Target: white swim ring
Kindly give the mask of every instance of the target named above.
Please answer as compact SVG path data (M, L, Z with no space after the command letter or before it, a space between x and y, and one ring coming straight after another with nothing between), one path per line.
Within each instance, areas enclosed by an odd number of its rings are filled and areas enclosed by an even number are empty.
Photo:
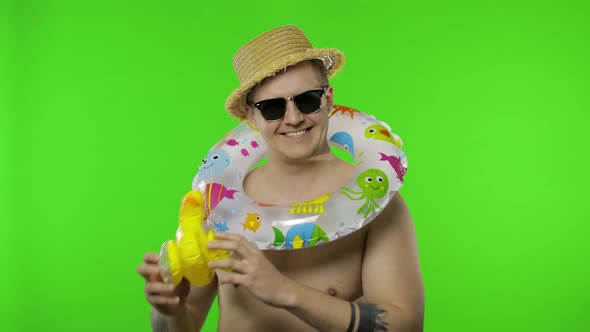
M243 235L259 249L296 249L330 242L356 231L374 219L387 204L403 184L403 177L407 169L407 158L401 149L403 144L399 136L393 133L387 124L357 110L343 106L335 105L329 115L328 143L346 150L354 160L356 170L350 181L334 193L327 194L310 201L284 206L255 202L245 195L243 187L244 178L251 169L266 157L266 146L262 136L245 122L232 129L225 137L212 147L200 166L191 187L204 193L208 226L222 232L226 231Z

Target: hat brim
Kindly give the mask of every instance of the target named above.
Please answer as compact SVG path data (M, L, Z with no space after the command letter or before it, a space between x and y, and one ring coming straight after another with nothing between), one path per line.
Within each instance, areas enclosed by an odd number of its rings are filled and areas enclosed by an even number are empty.
M229 114L238 119L242 120L246 118L246 108L247 110L246 96L250 90L267 77L273 76L278 72L288 67L307 60L318 59L323 61L326 66L328 79L341 69L344 64L344 54L336 49L309 49L304 52L296 53L272 63L248 80L244 82L227 97L225 107Z

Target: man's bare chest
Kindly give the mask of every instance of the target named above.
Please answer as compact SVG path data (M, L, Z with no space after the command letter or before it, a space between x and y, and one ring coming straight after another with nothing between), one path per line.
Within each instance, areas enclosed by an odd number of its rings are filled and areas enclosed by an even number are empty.
M322 292L349 301L354 301L362 297L362 265L367 227L341 239L314 247L287 251L268 251L264 253L274 265L284 274L295 281ZM220 310L220 331L232 331L237 330L250 331L316 331L294 316L281 309L274 308L264 304L254 298L246 289L225 285L219 288Z
M364 246L366 232L364 228L352 234L333 242L309 248L287 251L279 251L267 252L266 255L273 264L285 275L303 284L331 295L348 300L355 300L362 292L361 275Z

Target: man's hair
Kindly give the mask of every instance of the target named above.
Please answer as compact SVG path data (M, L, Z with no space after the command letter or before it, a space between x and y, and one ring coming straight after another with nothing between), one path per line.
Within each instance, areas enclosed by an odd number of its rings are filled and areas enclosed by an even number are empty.
M319 82L322 87L326 87L329 83L327 70L322 60L317 59L312 59L310 60L306 60L299 63L296 65L307 62L311 63L317 78ZM253 104L251 97L252 91L262 84L266 79L260 82L249 91L246 96L246 104Z
M326 67L324 65L323 61L317 59L310 60L316 74L316 76L322 87L324 87L328 85L329 84L328 80L328 76Z

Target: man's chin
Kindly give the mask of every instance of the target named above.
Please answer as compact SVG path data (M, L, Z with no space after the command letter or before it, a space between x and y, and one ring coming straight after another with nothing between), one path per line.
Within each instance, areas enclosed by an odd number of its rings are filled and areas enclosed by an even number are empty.
M282 154L285 160L291 161L294 162L301 161L305 161L309 160L314 157L314 154L312 149L299 149L295 151L291 150L292 151L284 151Z

